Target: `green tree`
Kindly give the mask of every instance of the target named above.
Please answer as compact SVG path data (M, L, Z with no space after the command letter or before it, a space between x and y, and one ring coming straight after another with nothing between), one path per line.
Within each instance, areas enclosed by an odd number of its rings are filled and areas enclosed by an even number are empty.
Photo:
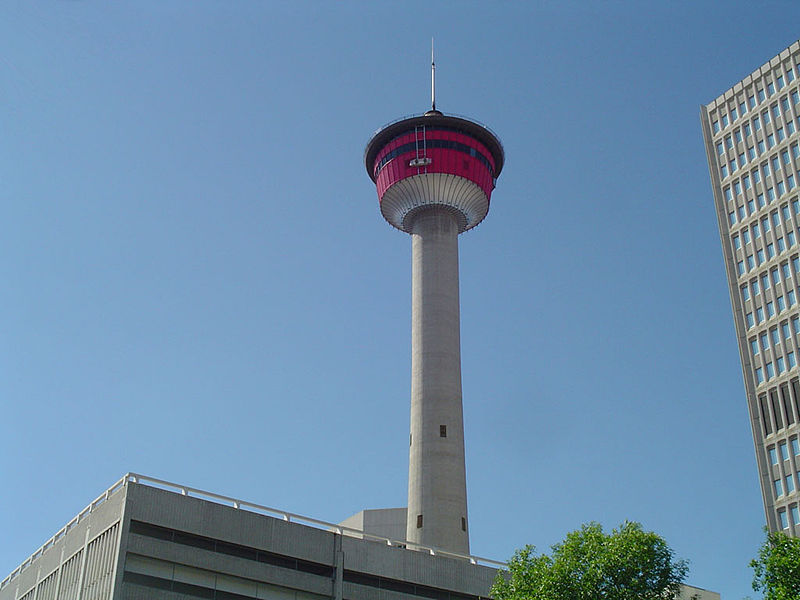
M509 563L508 570L499 573L492 588L491 594L495 600L668 600L676 598L688 570L687 561L675 559L673 552L663 538L652 532L645 532L639 523L626 522L606 535L599 523L590 523L567 535L564 541L552 546L552 555L536 554L534 546L528 546L516 552Z
M767 538L760 548L758 557L750 562L750 566L754 569L753 589L764 593L764 600L800 600L800 539L790 537L781 532L767 533Z

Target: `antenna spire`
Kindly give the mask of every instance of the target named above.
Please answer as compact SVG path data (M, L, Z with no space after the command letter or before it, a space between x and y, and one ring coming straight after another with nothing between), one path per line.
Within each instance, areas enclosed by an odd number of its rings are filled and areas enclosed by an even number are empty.
M436 111L435 94L435 72L434 49L434 39L432 36L431 45L431 96L432 110Z

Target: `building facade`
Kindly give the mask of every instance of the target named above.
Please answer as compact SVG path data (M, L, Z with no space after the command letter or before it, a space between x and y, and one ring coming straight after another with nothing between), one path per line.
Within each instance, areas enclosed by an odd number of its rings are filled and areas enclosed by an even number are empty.
M404 530L403 508L351 516L365 527L363 531L139 475L127 474L91 503L0 583L0 600L194 600L200 598L223 600L488 600L490 588L502 563L476 557L407 549L406 543L369 532L369 528ZM719 594L684 585L681 600L719 600Z
M782 530L791 535L800 535L800 441L800 367L800 197L800 43L795 43L701 109L701 119L744 379L767 525L771 531Z

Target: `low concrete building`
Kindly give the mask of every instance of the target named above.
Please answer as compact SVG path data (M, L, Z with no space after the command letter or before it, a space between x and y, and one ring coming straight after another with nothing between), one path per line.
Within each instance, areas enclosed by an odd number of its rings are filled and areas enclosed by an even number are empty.
M200 598L232 600L264 599L297 600L411 600L418 598L441 600L485 600L501 562L426 549L413 550L378 532L393 533L404 522L405 508L362 511L338 525L130 473L102 494L0 583L0 600L186 600ZM719 595L687 586L685 599L698 592L701 600L719 600Z

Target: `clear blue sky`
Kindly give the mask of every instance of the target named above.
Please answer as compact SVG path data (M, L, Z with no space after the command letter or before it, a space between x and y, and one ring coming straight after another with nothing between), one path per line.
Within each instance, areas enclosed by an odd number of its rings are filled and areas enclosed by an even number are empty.
M691 565L690 582L736 600L751 593L749 562L762 538L763 511L699 120L699 108L800 37L798 2L337 3L166 1L109 3L7 1L0 8L0 578L4 576L122 473L134 471L336 522L364 508L405 504L410 372L410 239L383 222L361 158L366 140L383 123L429 106L429 37L437 36L437 107L487 122L503 139L508 158L485 223L461 237L462 344L471 540L475 554L504 560L525 543L545 549L584 522L595 520L609 527L631 518L662 534Z

